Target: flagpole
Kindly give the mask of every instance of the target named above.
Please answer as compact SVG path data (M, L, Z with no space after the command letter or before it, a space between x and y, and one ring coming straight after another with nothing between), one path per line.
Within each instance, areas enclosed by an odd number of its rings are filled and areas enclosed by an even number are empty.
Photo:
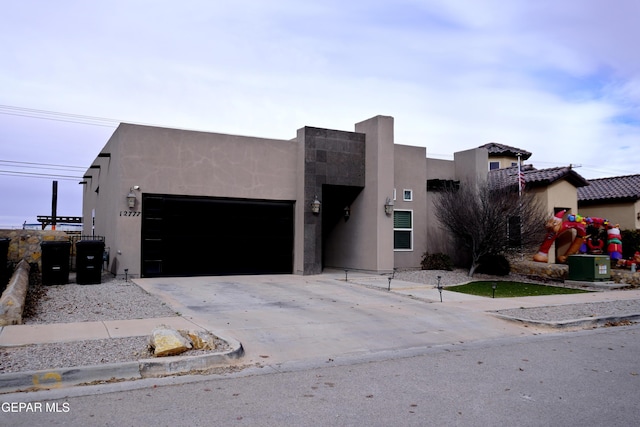
M516 155L518 159L518 176L517 174L518 179L519 201L519 206L518 213L520 217L519 226L520 224L520 239L522 239L522 201L521 199L522 195L522 191L524 184L524 178L521 167L522 157L522 153L517 152ZM521 260L524 260L524 256L522 244L522 240L520 240L520 250Z
M522 193L523 181L524 181L521 168L521 153L517 153L516 155L518 159L518 175L517 173L518 179L518 183L519 197L521 197Z

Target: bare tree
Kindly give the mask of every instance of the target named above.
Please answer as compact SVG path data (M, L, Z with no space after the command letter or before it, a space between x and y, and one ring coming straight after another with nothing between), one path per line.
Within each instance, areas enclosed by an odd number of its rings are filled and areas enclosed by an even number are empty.
M458 246L466 251L472 259L468 276L472 276L485 255L503 255L510 249L518 249L525 251L537 247L543 239L545 222L548 216L546 210L533 193L525 191L519 196L517 188L512 187L491 188L488 183L465 182L458 188L451 186L438 193L434 200L435 214L441 226L454 237Z

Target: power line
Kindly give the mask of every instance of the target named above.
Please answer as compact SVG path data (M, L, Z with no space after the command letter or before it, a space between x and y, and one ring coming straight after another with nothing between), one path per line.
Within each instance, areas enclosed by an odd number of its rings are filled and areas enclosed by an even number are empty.
M0 175L9 176L20 177L43 178L51 179L51 178L67 180L79 180L82 178L78 176L66 175L47 174L31 172L24 172L14 171L0 170Z
M5 105L0 105L0 114L26 117L57 121L77 123L107 127L115 127L121 122L118 120L100 117L74 114L20 107Z
M85 170L87 168L82 166L64 165L43 163L29 162L16 161L10 160L0 160L0 164L1 163L5 164L5 166L16 167L31 168L40 167L43 169L50 169L46 167L68 168L73 169ZM14 165L30 165L28 166L12 166Z

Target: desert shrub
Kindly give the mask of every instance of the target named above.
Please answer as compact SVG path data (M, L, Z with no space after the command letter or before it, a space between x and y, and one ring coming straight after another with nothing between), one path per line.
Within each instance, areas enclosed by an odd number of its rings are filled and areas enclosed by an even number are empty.
M426 252L422 255L421 268L424 270L446 270L450 271L453 270L453 264L449 255L442 253L438 253L430 254Z
M479 258L479 265L475 272L480 273L494 275L505 276L510 273L510 265L508 261L504 255L485 255Z

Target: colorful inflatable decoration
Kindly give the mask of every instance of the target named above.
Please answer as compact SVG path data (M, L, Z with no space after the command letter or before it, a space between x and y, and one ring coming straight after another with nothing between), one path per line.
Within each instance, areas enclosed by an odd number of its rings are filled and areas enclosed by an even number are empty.
M640 252L636 251L633 258L628 260L623 259L619 259L617 262L616 266L622 268L631 268L633 272L634 271L637 271L638 267L640 264Z
M565 254L556 256L558 263L565 263L569 255L579 253L603 254L604 242L599 236L600 228L607 228L607 251L612 259L622 259L622 244L618 225L612 226L607 219L592 217L584 217L572 214L568 215L566 220L563 220L566 210L559 212L548 220L545 226L547 234L537 253L533 256L533 260L537 262L548 262L548 253L555 240L561 235L569 230L576 230L576 236Z
M607 250L611 259L619 260L622 259L622 244L620 230L618 224L617 226L608 227L607 232L607 238L608 236L607 245L608 243Z

